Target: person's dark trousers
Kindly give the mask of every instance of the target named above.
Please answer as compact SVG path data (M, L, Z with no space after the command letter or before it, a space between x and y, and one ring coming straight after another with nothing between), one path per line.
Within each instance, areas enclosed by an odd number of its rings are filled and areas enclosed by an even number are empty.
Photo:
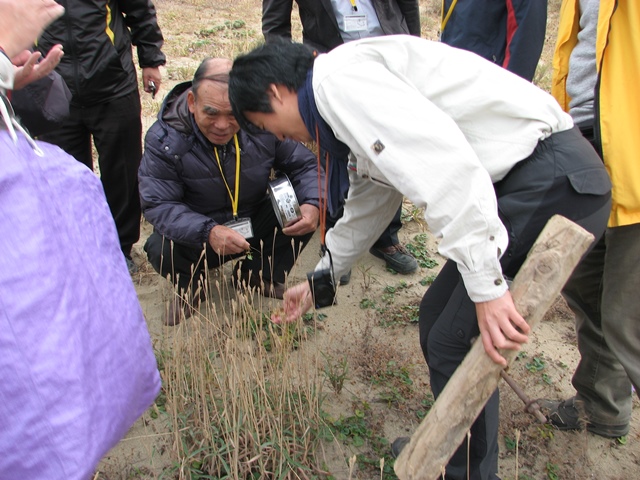
M498 213L509 234L509 246L501 258L503 273L508 278L514 278L532 245L547 222L554 214L562 215L578 224L599 238L605 230L611 202L609 179L602 163L592 148L575 129L558 133L539 143L532 155L515 166L504 179L494 185L498 201ZM479 336L475 305L467 293L455 263L449 260L425 294L420 306L420 342L430 373L430 382L435 398L439 396L451 376L469 351L472 341ZM462 444L451 459L446 470L446 480L473 479L485 480L497 478L498 446L499 396L496 390L471 428L470 445Z
M266 198L251 218L254 237L248 240L251 247L251 259L242 260L241 270L245 273L260 273L263 279L283 283L300 253L312 237L313 233L294 237L284 235L277 221L271 202ZM164 277L170 276L173 283L183 292L196 292L200 280L205 278L205 259L207 268L215 268L235 258L245 257L245 253L221 256L215 253L210 245L206 245L206 257L203 253L204 246L199 248L170 241L155 231L147 240L144 249L153 268Z
M380 249L399 244L398 232L402 226L401 218L402 208L401 204L390 223L372 247ZM342 216L343 214L343 208L341 208L336 215L327 217L327 230L333 227Z
M141 105L137 87L132 93L107 102L84 107L70 106L70 115L60 129L40 137L41 140L57 145L93 171L92 138L97 151L100 175L106 198L115 222L122 250L126 257L130 255L133 244L138 241L140 234L141 207L139 198L137 173L142 154L142 144Z
M633 316L623 313L631 310L629 301L619 301L618 293L625 290L617 282L626 277L632 278L632 270L627 264L627 259L636 258L632 253L638 235L629 236L628 241L623 240L632 226L609 228L595 246L576 268L565 288L563 294L576 317L576 326L578 345L581 357L572 379L572 383L576 390L576 398L583 403L590 424L599 431L622 432L628 429L632 411L631 379L616 355L617 338L634 338L624 326ZM603 150L594 130L593 122L586 122L579 125L581 133L599 153ZM616 292L616 296L604 295L606 278L615 278L615 287L609 287L608 292ZM623 310L609 310L612 305L620 306ZM637 362L625 362L628 366Z

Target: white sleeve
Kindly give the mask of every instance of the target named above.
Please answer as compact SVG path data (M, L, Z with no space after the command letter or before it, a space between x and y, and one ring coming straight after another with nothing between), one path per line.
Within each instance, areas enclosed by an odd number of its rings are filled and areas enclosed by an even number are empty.
M402 201L403 195L393 188L385 187L363 179L350 173L350 185L348 197L345 204L343 215L333 228L327 233L326 246L330 252L335 276L338 278L346 273L363 253L369 250L392 220ZM317 265L316 270L328 268L330 261L326 254Z
M0 52L0 89L4 94L8 90L13 89L13 86L15 71L14 67L10 60L8 56Z
M506 231L498 216L496 199L490 176L454 121L425 97L415 86L394 75L379 62L367 61L345 66L325 77L314 87L318 107L321 114L333 129L337 138L347 144L356 155L367 157L399 192L411 200L416 206L425 208L425 217L431 231L441 239L439 250L442 255L456 262L470 297L475 303L501 297L508 288L501 272L499 258L506 248L508 241ZM424 80L438 82L437 78ZM355 221L347 217L344 222ZM465 108L461 104L453 108Z

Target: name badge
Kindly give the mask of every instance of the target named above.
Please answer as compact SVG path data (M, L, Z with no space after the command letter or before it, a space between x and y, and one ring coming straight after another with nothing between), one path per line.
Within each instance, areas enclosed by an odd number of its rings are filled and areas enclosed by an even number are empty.
M367 18L366 14L353 14L344 16L344 28L345 32L352 32L365 31L368 29L367 24Z
M223 225L241 234L245 239L249 239L253 237L253 232L251 220L250 218L238 218L238 219L230 221Z

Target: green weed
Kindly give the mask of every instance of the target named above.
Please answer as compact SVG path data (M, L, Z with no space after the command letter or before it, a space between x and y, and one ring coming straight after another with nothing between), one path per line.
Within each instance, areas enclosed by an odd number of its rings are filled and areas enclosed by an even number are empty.
M431 257L427 249L427 234L425 233L415 235L412 243L407 243L406 248L416 259L420 267L432 269L438 266L438 262Z
M545 361L538 357L533 357L532 361L527 363L525 366L526 369L531 372L534 373L538 372L544 369L546 366Z
M322 353L325 360L325 365L324 372L325 376L331 385L336 394L340 394L342 390L348 374L348 363L346 357L342 357L339 361L335 363L326 355Z
M545 466L547 477L550 480L559 480L559 469L558 465L550 462L546 462L546 466Z

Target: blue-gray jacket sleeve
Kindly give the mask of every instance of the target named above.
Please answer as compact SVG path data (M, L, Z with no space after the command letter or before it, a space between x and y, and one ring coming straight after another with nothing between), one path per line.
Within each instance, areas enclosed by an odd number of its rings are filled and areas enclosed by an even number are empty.
M207 216L194 211L184 203L184 186L176 170L176 163L174 154L168 154L159 147L163 144L158 138L156 130L152 127L147 134L145 141L145 149L139 170L139 187L142 210L145 217L159 233L176 242L194 246L200 246L208 241L209 232L217 223Z

